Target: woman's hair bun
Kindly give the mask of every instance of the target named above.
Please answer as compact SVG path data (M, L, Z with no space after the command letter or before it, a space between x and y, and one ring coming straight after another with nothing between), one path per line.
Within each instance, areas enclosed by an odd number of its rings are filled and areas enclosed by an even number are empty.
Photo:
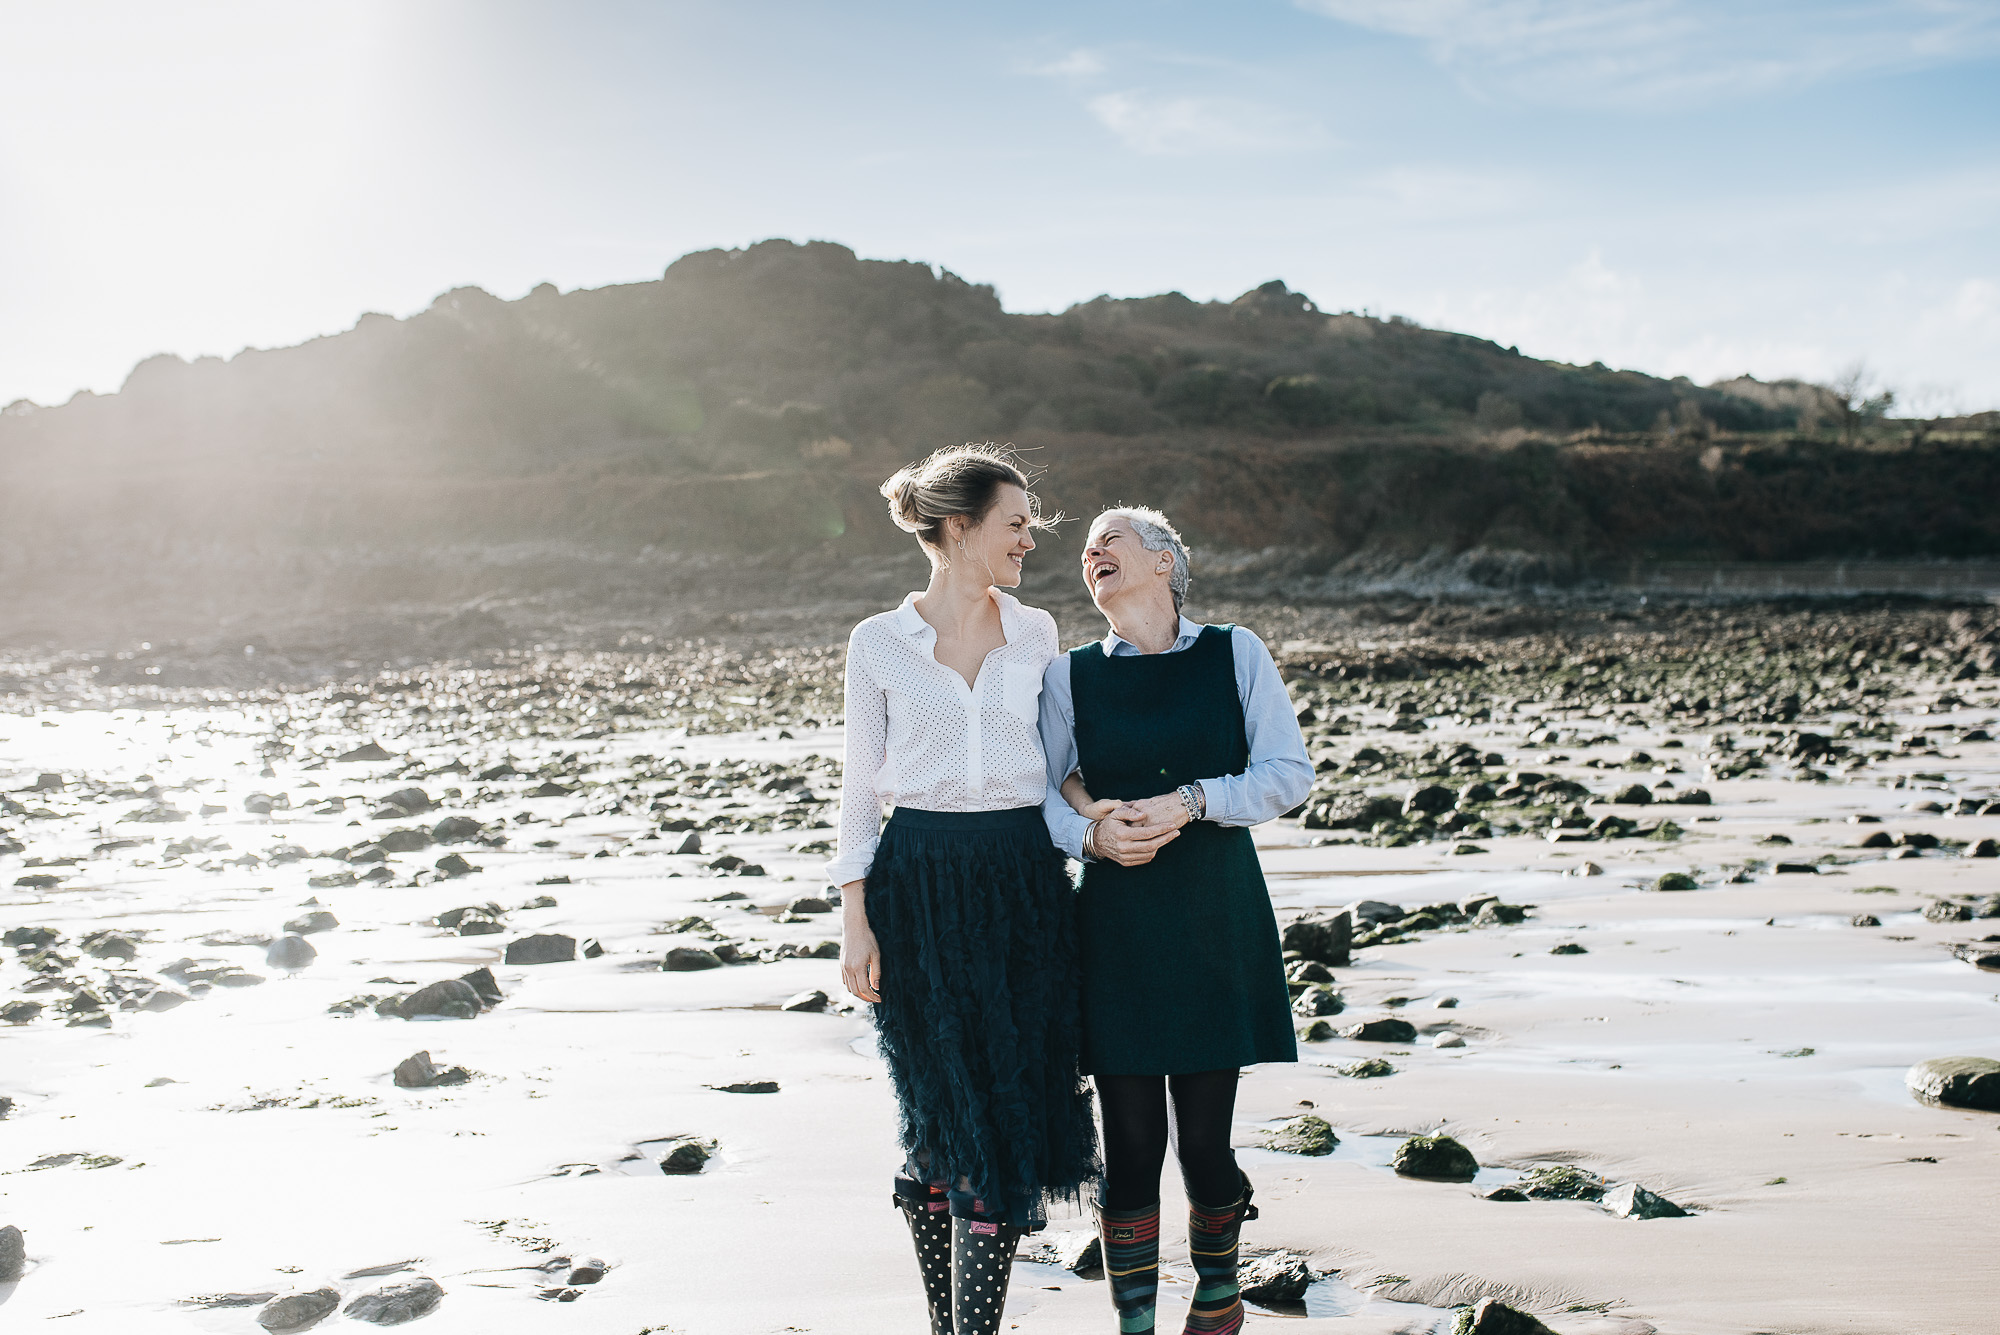
M916 466L905 466L883 483L880 489L882 495L888 499L892 521L900 528L910 533L921 533L926 526L921 516L918 498L920 487Z
M1028 479L1006 448L989 443L947 448L899 470L881 485L880 492L888 501L891 519L898 527L917 536L924 544L941 551L946 545L945 522L952 517L962 517L975 525L994 507L1000 487L1012 484L1027 492ZM1035 496L1028 492L1031 521L1044 527Z

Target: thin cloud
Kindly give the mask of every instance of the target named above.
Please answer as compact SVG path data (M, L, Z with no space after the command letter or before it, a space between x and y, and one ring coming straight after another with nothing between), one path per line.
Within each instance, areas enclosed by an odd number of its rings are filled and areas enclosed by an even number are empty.
M1261 153L1282 152L1313 146L1324 139L1317 125L1265 104L1233 98L1209 96L1163 96L1135 90L1102 94L1085 103L1090 113L1127 147L1144 154L1158 156L1185 156L1209 153Z
M1075 79L1085 79L1104 73L1106 69L1105 61L1096 53L1087 49L1079 48L1053 60L1028 65L1024 67L1026 73L1045 77Z
M1437 64L1455 71L1474 89L1528 100L1603 105L1643 106L1766 93L1849 76L1919 70L1984 58L2000 50L2000 0L1789 0L1752 6L1740 0L1296 0L1300 7L1358 27L1422 41Z
M1412 221L1441 221L1461 223L1469 219L1514 213L1536 200L1539 185L1524 175L1444 166L1410 165L1390 169L1358 180L1352 188L1357 204Z

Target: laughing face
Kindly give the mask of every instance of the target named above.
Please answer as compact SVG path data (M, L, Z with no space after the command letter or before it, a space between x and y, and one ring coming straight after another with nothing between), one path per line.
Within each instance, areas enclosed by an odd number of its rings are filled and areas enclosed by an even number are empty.
M1162 582L1173 568L1173 557L1170 551L1148 552L1126 518L1114 514L1103 516L1093 524L1082 557L1082 573L1094 603L1102 610L1123 594Z
M1027 494L1021 487L1009 484L998 488L994 505L980 523L963 532L964 557L974 569L990 571L994 586L1012 588L1020 585L1025 556L1035 548L1033 515ZM953 550L947 556L958 556Z

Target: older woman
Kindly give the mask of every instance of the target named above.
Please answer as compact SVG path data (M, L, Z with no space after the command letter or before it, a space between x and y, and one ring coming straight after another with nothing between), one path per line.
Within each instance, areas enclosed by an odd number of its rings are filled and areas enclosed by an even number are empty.
M1051 788L1043 808L1057 846L1085 862L1081 898L1084 1069L1094 1077L1102 1115L1105 1173L1098 1213L1107 1273L1123 1335L1153 1331L1157 1288L1160 1187L1172 1101L1176 1151L1189 1202L1189 1247L1198 1282L1186 1332L1234 1332L1244 1319L1236 1284L1238 1228L1256 1213L1229 1144L1239 1069L1256 1063L1295 1061L1296 1049L1276 922L1249 830L1303 801L1313 774L1290 702L1271 655L1255 634L1239 627L1196 624L1180 614L1190 575L1186 547L1164 515L1145 508L1119 508L1096 518L1083 553L1083 576L1111 633L1052 661L1045 675L1040 720Z

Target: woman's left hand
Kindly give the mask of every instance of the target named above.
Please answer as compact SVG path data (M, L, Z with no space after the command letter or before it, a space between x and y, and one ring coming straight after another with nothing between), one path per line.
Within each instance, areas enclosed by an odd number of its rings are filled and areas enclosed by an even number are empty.
M1189 816L1185 805L1176 791L1126 803L1111 817L1143 831L1180 828L1189 823Z

